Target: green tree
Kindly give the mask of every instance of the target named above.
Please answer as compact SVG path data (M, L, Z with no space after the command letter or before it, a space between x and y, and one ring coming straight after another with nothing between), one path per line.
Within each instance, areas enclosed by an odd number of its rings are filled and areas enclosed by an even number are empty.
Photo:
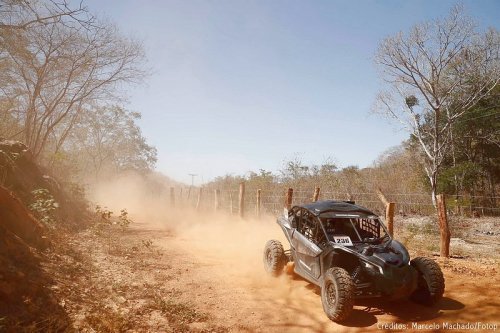
M375 110L399 122L418 142L422 153L423 163L429 182L434 204L441 168L449 150L454 151L455 139L452 125L459 121L485 97L500 82L500 67L498 54L500 54L500 36L497 30L492 28L485 32L478 31L474 22L465 15L461 7L455 6L448 17L416 25L406 34L401 32L384 40L379 47L375 59L387 88L379 94Z
M66 148L69 152L73 152L78 159L78 163L83 170L91 170L94 177L98 178L108 171L122 171L131 169L141 171L152 170L156 162L156 149L147 144L136 121L140 119L140 113L129 111L119 106L114 105L105 107L96 106L83 112L74 125L74 129L69 138L69 142Z
M456 140L453 155L449 152L443 164L443 178L440 187L445 192L459 195L464 193L485 195L495 197L500 175L500 86L497 86L489 95L484 97L477 105L466 113L462 119L453 125L453 130Z

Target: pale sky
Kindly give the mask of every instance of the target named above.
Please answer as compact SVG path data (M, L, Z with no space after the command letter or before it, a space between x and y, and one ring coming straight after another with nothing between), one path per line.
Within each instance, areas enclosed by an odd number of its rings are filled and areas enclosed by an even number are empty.
M380 41L421 21L445 16L456 1L343 1L205 0L143 0L85 1L90 10L113 21L124 32L143 40L152 73L145 85L129 90L128 108L142 113L141 127L145 136L158 150L157 169L174 179L191 183L190 173L199 174L194 184L227 174L243 174L261 169L277 171L284 160L298 154L306 164L319 164L330 156L342 167L350 165L369 166L382 152L407 138L408 134L398 129L397 125L370 113L380 82L372 59ZM462 1L466 10L483 27L500 26L500 1Z

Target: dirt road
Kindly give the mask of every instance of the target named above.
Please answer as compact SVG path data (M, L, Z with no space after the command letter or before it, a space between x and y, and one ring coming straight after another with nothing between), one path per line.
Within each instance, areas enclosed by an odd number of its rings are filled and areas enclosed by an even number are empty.
M268 239L282 239L281 231L271 219L263 221L244 221L228 218L208 218L190 223L169 221L152 225L138 224L133 229L148 237L167 254L163 258L175 274L165 278L164 288L179 291L176 296L179 300L193 304L196 308L210 315L210 322L192 323L191 328L203 330L209 324L222 326L233 332L341 332L393 331L407 328L413 330L426 328L431 331L440 331L445 323L451 325L481 322L498 326L500 310L498 266L494 263L476 263L453 259L445 263L441 262L445 274L446 288L444 298L436 307L428 308L405 301L392 303L379 301L366 301L357 304L350 320L342 326L329 321L323 312L318 288L295 276L286 274L278 278L268 277L264 272L261 258L263 246Z

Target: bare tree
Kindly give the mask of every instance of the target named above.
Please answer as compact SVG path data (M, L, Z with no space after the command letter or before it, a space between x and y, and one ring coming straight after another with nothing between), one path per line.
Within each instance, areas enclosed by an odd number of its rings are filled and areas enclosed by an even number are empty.
M375 60L380 69L387 88L378 95L375 111L382 113L399 122L419 143L423 153L425 170L431 186L433 203L435 202L439 170L446 152L452 147L453 141L452 125L473 107L497 85L500 79L499 53L500 39L498 31L494 29L483 32L478 32L474 22L464 14L462 7L456 5L446 18L416 25L406 34L401 32L384 40L379 47Z
M11 83L0 88L0 99L10 99L12 108L10 112L17 115L23 126L23 140L31 149L35 157L41 156L50 138L55 142L55 153L59 150L86 105L97 100L109 100L117 96L116 92L121 84L140 81L144 75L141 65L144 58L143 46L136 41L121 36L113 25L96 22L91 26L67 25L55 20L54 24L43 24L33 27L28 25L25 29L13 30L0 30L0 62L9 63L4 74Z
M71 6L67 0L33 0L29 1L21 0L2 0L0 3L0 116L2 120L0 127L0 134L9 138L13 138L22 140L23 138L18 136L23 132L19 128L19 115L15 106L16 102L16 95L11 95L6 92L6 88L13 84L13 80L8 70L11 64L5 56L5 47L8 42L14 40L17 35L17 31L40 26L47 26L57 24L69 27L87 28L92 26L95 22L95 18L83 5L83 1L75 6Z
M85 26L90 25L94 22L94 17L90 15L86 7L83 6L83 2L80 2L78 6L73 7L69 5L68 1L64 0L54 1L56 0L34 0L30 1L20 0L3 0L0 3L0 29L5 30L9 30L26 29L35 26L57 24L64 24L70 26L76 26L81 25Z

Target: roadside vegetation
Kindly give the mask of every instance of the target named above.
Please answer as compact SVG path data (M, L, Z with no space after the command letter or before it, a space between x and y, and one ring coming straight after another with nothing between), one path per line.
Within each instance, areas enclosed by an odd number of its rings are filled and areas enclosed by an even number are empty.
M96 16L88 10L83 2L78 4L49 0L29 2L10 0L3 1L0 8L0 136L5 139L21 141L28 147L35 161L61 181L75 181L81 183L97 181L110 174L128 170L135 170L141 173L153 170L156 160L156 149L147 143L136 121L142 116L127 109L124 88L140 84L148 74L145 55L141 42L123 34L111 23Z

